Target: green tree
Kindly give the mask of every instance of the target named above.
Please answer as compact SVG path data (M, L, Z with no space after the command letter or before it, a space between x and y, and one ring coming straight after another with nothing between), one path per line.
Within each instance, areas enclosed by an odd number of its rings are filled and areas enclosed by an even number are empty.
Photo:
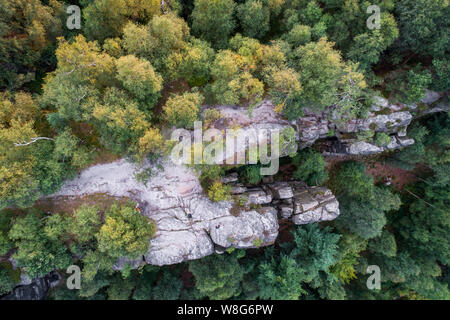
M181 290L182 292L183 283L178 273L166 269L163 272L162 276L155 285L152 290L153 299L158 300L176 300L180 298Z
M405 0L397 2L396 9L396 13L400 30L399 47L406 51L411 51L421 55L430 55L434 57L444 56L445 50L449 45L448 28L448 21L450 17L450 8L447 0Z
M293 173L294 178L305 182L311 185L321 185L328 179L328 175L325 169L326 164L321 154L316 152L309 148L301 151L293 158L293 163L296 167L296 171Z
M102 41L108 38L116 37L120 35L125 24L130 20L138 21L142 23L148 22L154 15L162 14L159 0L153 0L144 1L136 0L98 0L90 1L84 0L83 2L87 4L83 11L83 15L85 23L84 27L86 33L91 40L97 40Z
M380 24L380 29L375 29L355 36L347 53L347 57L360 65L361 69L368 71L371 66L379 62L380 55L398 38L399 32L395 18L390 13L382 13Z
M388 257L392 257L396 256L397 252L397 247L394 235L391 233L385 230L383 230L382 234L379 236L370 240L368 243L368 247L372 252L387 256Z
M46 161L48 154L43 158L39 158L37 151L48 141L37 140L34 144L31 139L39 136L35 129L35 123L38 113L37 105L31 95L23 93L17 93L13 96L7 93L0 94L0 187L0 208L11 206L27 207L32 203L39 198L39 172L36 167Z
M152 291L158 278L160 269L159 267L151 265L145 265L143 269L142 274L138 277L138 281L132 297L135 300L148 300L152 299Z
M42 230L45 226L45 222L40 213L31 212L23 217L17 217L14 222L9 232L9 237L15 244L17 251L13 256L20 267L24 267L25 270L31 277L42 276L55 269L61 269L66 268L70 265L72 260L70 255L67 250L66 246L61 241L52 239L60 239L60 235L54 234L49 238Z
M146 120L148 115L139 109L138 103L130 99L128 95L122 90L113 87L107 89L102 100L97 102L93 99L93 112L92 110L93 122L100 136L100 142L108 149L118 154L125 153L137 153L139 138L143 136L150 127L150 123Z
M62 35L62 22L60 18L63 11L63 7L60 1L20 0L15 1L1 0L0 5L1 9L0 20L0 88L15 89L21 87L24 83L35 80L37 73L41 72L40 68L48 68L53 62L47 57L51 55L51 48L55 41L57 36Z
M186 80L190 86L202 86L210 80L211 74L211 69L215 54L214 51L207 42L193 38L181 52L173 52L167 59L168 71L174 79L182 78Z
M8 293L12 291L16 285L16 283L13 278L11 274L11 270L4 266L4 264L0 264L0 296Z
M159 97L159 93L162 88L162 78L159 74L155 72L152 66L148 61L139 59L131 55L127 56L123 56L116 61L117 73L117 78L125 89L135 98L146 106L144 110L149 110L155 104Z
M297 300L306 293L300 284L304 278L304 271L300 269L295 260L290 257L285 255L282 255L276 259L273 257L267 262L262 263L260 266L260 274L258 278L259 292L260 299L283 300Z
M158 154L164 151L164 141L162 136L160 132L157 128L151 128L146 131L144 135L139 140L139 151L138 156L139 160L141 160L150 154Z
M351 282L352 280L357 279L357 267L360 262L360 253L366 249L367 245L367 240L365 240L353 233L347 232L343 232L340 240L339 241L339 250L337 263L331 267L330 271L343 283L347 284Z
M219 103L228 104L238 104L241 102L246 102L253 105L261 101L264 91L264 86L262 82L254 77L250 72L244 70L251 70L252 66L248 64L248 62L246 58L229 50L224 50L217 54L211 71L213 79L211 89Z
M442 59L434 59L432 62L433 66L434 76L431 88L438 91L448 91L450 88L450 77L448 76L450 73L450 68L449 59L444 58Z
M100 95L99 91L113 81L115 64L113 58L107 54L100 51L100 48L96 42L87 42L83 35L79 35L70 43L60 37L59 44L56 50L56 55L58 63L57 68L53 73L49 73L45 78L44 91L41 102L42 106L57 109L58 116L65 120L73 120L78 121L89 120L91 116L91 111L86 103L91 99L95 99Z
M299 46L304 45L309 42L310 42L311 38L311 27L307 26L308 25L295 24L289 32L285 35L285 39L291 46L295 48Z
M204 100L203 96L197 92L185 92L185 93L176 95L172 95L167 101L163 108L165 116L169 124L170 125L179 128L181 127L190 129L194 127L194 122L198 120L202 104Z
M383 228L387 222L385 212L398 209L401 203L399 197L386 188L382 187L378 187L374 185L373 178L366 173L364 164L356 162L345 162L341 166L334 180L340 207L341 214L336 221L336 225L341 229L347 229L356 234L364 239L370 239L381 235Z
M186 22L181 18L172 13L168 13L161 16L156 16L146 25L140 25L130 22L124 27L123 34L123 40L124 48L131 54L150 61L157 71L165 71L167 59L171 54L180 53L186 48L189 34L189 28Z
M310 43L297 49L298 62L297 67L300 73L300 82L303 88L302 99L315 110L322 110L326 107L331 105L336 104L343 109L342 114L348 110L360 108L358 102L359 98L363 95L362 91L366 86L363 75L356 71L354 66L345 64L339 52L333 49L333 43L328 42L326 38L321 38L318 42Z
M95 234L97 234L101 226L101 217L99 212L99 208L95 206L82 205L81 207L74 211L73 216L73 222L69 231L75 236L76 240L82 243L86 243L95 239Z
M3 256L7 254L10 250L14 248L14 243L10 240L8 236L8 232L11 227L11 222L13 215L12 211L7 210L4 210L0 211L0 255Z
M108 300L126 300L130 299L132 293L136 283L135 283L134 279L126 278L125 279L119 274L115 274L110 281L107 290Z
M341 236L334 233L328 228L321 229L318 224L309 224L311 225L301 226L292 231L293 241L281 245L281 251L278 255L274 255L274 248L267 249L265 262L260 265L260 269L261 273L258 277L258 285L261 299L290 299L295 300L307 294L307 287L318 289L327 284L331 290L331 285L337 281L333 274L329 273L330 267L337 263L338 255L338 242ZM321 292L323 294L326 292L330 293L330 290Z
M344 195L349 197L353 197L357 198L370 197L373 192L374 188L374 184L373 177L369 175L365 172L366 168L364 164L360 162L349 161L342 163L340 167L334 180L336 184L335 188L337 192L337 195Z
M233 0L195 0L194 5L194 9L191 15L192 23L192 32L198 37L211 43L214 48L219 49L223 49L227 46L228 39L235 27L235 22L233 17L235 6L236 6Z

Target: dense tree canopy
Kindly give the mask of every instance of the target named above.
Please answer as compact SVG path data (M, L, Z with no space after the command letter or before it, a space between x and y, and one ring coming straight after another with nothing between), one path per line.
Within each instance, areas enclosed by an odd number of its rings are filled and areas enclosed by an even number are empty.
M450 6L447 0L201 0L80 0L73 3L81 8L81 30L67 28L69 2L60 0L0 1L0 296L9 292L19 283L21 270L34 278L76 263L82 267L82 290L75 292L59 286L50 292L53 299L405 299L449 299L449 256L449 115L444 112L428 116L421 100L430 89L447 96L450 88L448 55ZM281 133L282 152L281 169L274 181L299 180L312 186L321 185L331 188L339 202L340 216L334 221L303 226L284 226L276 243L270 247L244 251L224 247L225 252L174 266L159 267L147 265L132 270L131 261L145 254L157 227L130 202L119 200L73 203L63 210L49 205L42 197L57 192L63 183L91 165L124 157L138 166L149 162L156 165L172 146L167 140L173 128L192 129L194 122L202 118L204 130L216 124L227 130L219 105L231 105L252 115L252 111L264 98L272 101L278 114L293 125ZM401 113L411 104L417 117L406 132L416 143L399 151L350 160L330 158L321 154L322 146L333 142L331 137L296 153L298 119L312 112L338 125L330 128L329 136L344 136L336 127L365 121L375 94L397 104ZM261 175L261 163L235 167L196 165L204 192L212 201L245 201L232 193L233 188L222 180L227 170L238 173L238 182L254 187L271 180ZM348 135L363 141L368 135L378 147L385 147L394 140L388 133L371 131ZM367 290L366 283L368 265L378 265L383 273L381 290ZM382 177L372 173L382 167L409 177L404 185L386 185ZM373 29L367 21L377 21L368 8L375 4L380 10L380 26ZM119 258L126 263L120 273L112 270ZM441 108L448 100L448 96L431 106ZM135 176L143 182L148 172ZM385 117L383 109L376 116Z

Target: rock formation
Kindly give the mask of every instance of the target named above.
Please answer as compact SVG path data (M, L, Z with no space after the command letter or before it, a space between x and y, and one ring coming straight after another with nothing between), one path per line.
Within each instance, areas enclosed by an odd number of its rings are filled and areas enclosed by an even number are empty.
M66 196L75 197L91 194L103 193L118 197L128 197L137 202L142 212L156 223L157 229L155 236L150 241L150 250L142 257L132 261L119 259L113 269L121 270L127 263L136 268L143 263L158 265L167 265L200 258L216 252L220 253L229 248L251 248L273 244L278 235L278 219L289 219L296 224L304 224L335 219L339 214L339 203L329 189L321 187L310 187L300 182L291 181L279 182L267 181L257 187L239 184L236 173L224 177L223 181L232 187L233 201L212 202L204 194L196 173L192 169L164 160L161 168L147 164L141 169L123 159L112 163L96 165L84 171L75 180L66 182L60 191L50 197ZM384 98L377 98L367 118L340 123L327 112L315 114L306 110L305 117L293 122L289 122L276 113L271 102L266 100L254 109L251 116L243 109L230 106L215 106L221 113L221 118L211 124L214 128L222 130L236 126L246 129L275 128L282 130L289 127L296 129L296 139L301 147L312 145L316 140L333 136L337 138L342 152L348 154L372 154L409 145L415 142L406 137L406 129L414 115L449 109L446 98L439 100L441 95L429 91L420 104L411 106L392 105ZM371 141L358 141L357 134L366 131L383 132L390 135L392 141L384 147L377 146ZM145 183L138 182L135 175L140 171L151 169L154 175Z
M339 214L339 203L335 197L329 189L322 187L311 187L302 182L295 181L289 182L276 182L268 184L264 184L262 187L248 188L240 184L232 184L233 194L238 195L246 200L245 206L259 205L264 204L277 209L280 218L290 219L296 224L305 224L323 221L327 221L335 219Z
M123 159L112 163L96 165L82 172L78 178L65 184L59 192L51 197L70 196L81 196L90 194L103 193L118 197L129 197L138 203L142 212L156 223L157 233L150 241L150 248L145 256L133 261L119 259L113 269L120 270L127 264L137 267L144 262L155 265L167 265L200 258L211 254L215 251L220 252L230 247L241 248L252 248L273 244L278 236L278 216L292 219L296 223L301 224L333 219L339 214L338 203L330 191L323 188L312 188L300 183L276 183L250 188L237 183L237 174L232 174L223 179L233 187L233 193L237 196L245 197L246 203L236 211L236 201L223 201L219 203L210 201L203 192L195 172L187 167L175 165L168 161L162 164L163 169L156 172L145 184L137 181L134 175L141 169ZM292 210L291 215L286 215L289 205Z
M429 113L449 110L449 105L447 97L432 91L427 91L425 97L418 103L412 105L396 104L390 104L388 100L381 97L374 97L374 103L366 118L341 121L333 113L331 108L319 113L313 112L306 108L304 110L304 116L295 121L288 121L274 111L274 106L270 100L265 100L255 108L250 116L246 109L235 106L213 106L221 112L221 118L213 123L213 127L221 130L238 126L244 129L259 128L279 129L280 131L289 126L295 128L300 149L313 145L319 139L329 139L333 137L337 138L339 148L334 148L333 153L338 153L356 155L365 155L379 153L389 150L394 150L411 145L415 141L406 136L406 131L413 118ZM391 140L386 146L377 146L372 138L363 139L358 136L369 132L373 133L380 132L388 134Z
M52 272L49 274L44 276L36 279L26 284L22 284L18 286L9 294L1 298L1 300L41 300L45 298L50 288L57 286L60 282L61 278L57 272Z

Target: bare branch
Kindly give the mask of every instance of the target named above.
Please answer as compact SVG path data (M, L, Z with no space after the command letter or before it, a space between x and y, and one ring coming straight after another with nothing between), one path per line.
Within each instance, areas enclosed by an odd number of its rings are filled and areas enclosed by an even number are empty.
M53 138L43 137L34 137L36 138L31 138L29 142L23 141L25 142L19 143L14 143L14 146L18 147L31 145L39 140L49 140L54 141L54 139Z
M405 188L404 190L408 192L408 193L412 195L416 198L423 201L424 202L428 205L436 209L437 209L436 207L426 201L422 198L418 196L412 192Z

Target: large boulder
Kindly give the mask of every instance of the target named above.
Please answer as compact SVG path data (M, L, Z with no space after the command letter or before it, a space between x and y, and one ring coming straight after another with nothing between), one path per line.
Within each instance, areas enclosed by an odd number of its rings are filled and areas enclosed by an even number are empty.
M292 220L295 224L305 224L332 220L338 217L340 213L338 201L329 189L322 187L310 187L297 183L293 183L292 185L294 189L294 208Z
M212 221L209 228L211 238L215 244L226 248L230 247L241 248L251 248L273 244L278 236L278 225L277 210L272 207L264 207L254 210L241 212L238 217L232 216L228 216Z

